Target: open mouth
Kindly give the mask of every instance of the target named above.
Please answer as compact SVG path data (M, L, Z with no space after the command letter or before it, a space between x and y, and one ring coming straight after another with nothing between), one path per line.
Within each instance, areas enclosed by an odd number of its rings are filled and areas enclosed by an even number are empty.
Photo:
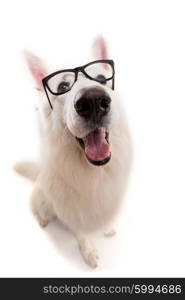
M76 137L76 138L80 145L84 150L86 157L90 163L97 166L101 166L106 164L107 163L108 163L111 158L110 146L109 141L109 133L104 129L106 128L98 128L93 131L83 138L80 138Z

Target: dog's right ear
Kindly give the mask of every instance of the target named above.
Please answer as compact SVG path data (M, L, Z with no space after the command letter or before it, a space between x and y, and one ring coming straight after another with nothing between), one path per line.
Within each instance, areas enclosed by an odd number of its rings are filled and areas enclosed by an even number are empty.
M36 85L36 89L39 91L42 91L43 89L42 80L47 74L46 68L45 65L40 58L39 58L30 52L26 50L24 50L24 56L27 62L29 68L33 76L37 86Z

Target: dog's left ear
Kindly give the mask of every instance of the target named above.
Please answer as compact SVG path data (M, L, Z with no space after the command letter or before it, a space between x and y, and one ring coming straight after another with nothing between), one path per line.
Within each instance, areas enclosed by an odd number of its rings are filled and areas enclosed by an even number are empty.
M100 60L101 59L108 59L108 52L105 40L104 39L102 36L98 36L95 40L94 42L93 49L95 58Z

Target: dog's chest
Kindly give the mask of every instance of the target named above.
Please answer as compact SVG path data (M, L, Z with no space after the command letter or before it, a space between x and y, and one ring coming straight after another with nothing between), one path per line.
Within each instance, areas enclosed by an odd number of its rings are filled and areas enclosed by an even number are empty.
M84 230L92 230L101 227L109 222L115 214L120 205L122 192L123 192L123 182L121 185L120 175L112 169L104 171L99 168L93 172L79 172L71 174L71 178L66 176L62 179L61 177L53 177L54 179L47 194L50 196L50 201L52 201L54 209L59 219L60 219L72 229L76 227L83 231Z

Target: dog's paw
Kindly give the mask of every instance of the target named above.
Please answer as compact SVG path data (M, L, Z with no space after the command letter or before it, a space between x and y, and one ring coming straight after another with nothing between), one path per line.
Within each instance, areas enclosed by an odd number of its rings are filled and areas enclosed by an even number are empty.
M39 225L43 228L47 226L49 222L50 221L42 219L39 215L36 215Z
M98 257L99 259L97 252L92 246L89 241L89 240L83 237L79 237L81 238L78 238L79 248L83 258L86 263L92 268L96 268L98 265Z
M81 250L82 255L86 263L92 268L96 268L98 265L98 256L95 249L89 250L89 252L86 248L86 251L83 251Z
M117 232L113 229L109 229L111 230L104 231L104 236L107 237L111 237L115 235L116 233Z

